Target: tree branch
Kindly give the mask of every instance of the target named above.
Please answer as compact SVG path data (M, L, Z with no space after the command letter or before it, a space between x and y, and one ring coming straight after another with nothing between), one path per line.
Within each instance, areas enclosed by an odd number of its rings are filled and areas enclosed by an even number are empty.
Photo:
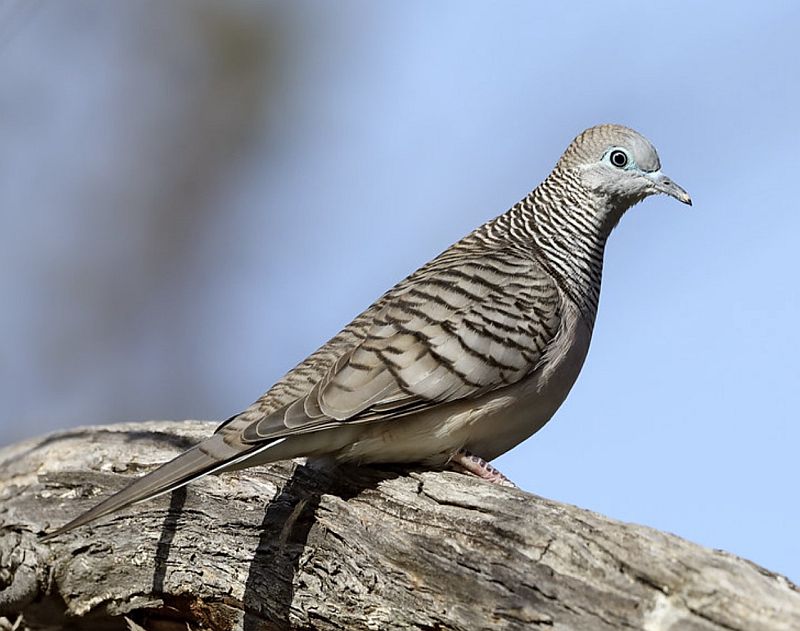
M288 462L210 478L42 544L37 536L83 511L103 496L209 434L214 425L200 422L157 422L85 428L51 435L0 450L0 590L0 628L169 629L203 628L222 629L385 629L452 630L546 628L580 630L640 629L645 631L800 630L800 592L789 580L727 553L706 549L677 537L455 473L352 468L326 472Z

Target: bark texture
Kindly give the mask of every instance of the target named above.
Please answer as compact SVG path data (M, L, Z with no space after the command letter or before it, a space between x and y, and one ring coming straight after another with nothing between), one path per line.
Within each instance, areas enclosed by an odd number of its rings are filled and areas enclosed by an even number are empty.
M129 476L139 475L191 445L214 429L211 423L157 422L85 428L47 436L0 450L0 628L147 629L409 629L426 630L531 629L583 630L640 629L645 631L800 630L800 591L786 579L728 553L707 549L670 535L455 473L349 468L326 472L288 462L205 479L185 489L132 508L44 544L37 536L83 511L108 492L121 488Z

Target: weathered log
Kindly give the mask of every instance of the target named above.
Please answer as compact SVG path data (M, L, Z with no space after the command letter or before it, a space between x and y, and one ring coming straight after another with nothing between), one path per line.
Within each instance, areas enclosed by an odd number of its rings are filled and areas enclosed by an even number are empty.
M351 467L328 472L288 462L212 477L42 544L37 537L92 505L97 499L206 436L215 425L201 422L157 422L84 428L52 435L0 449L0 628L151 629L379 629L460 630L545 628L596 631L625 628L649 631L800 630L800 592L789 580L727 553L711 550L650 528L615 521L597 514L456 473Z

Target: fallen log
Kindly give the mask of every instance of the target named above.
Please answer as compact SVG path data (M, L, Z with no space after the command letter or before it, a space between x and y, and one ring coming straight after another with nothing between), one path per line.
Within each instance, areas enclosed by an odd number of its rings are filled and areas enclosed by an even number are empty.
M365 467L319 470L290 461L209 478L44 543L38 537L91 506L97 500L210 434L215 424L187 421L111 425L70 430L0 449L0 629L316 629L398 629L433 630L520 629L684 631L797 631L800 627L800 590L785 578L725 552L707 549L678 537L456 473Z

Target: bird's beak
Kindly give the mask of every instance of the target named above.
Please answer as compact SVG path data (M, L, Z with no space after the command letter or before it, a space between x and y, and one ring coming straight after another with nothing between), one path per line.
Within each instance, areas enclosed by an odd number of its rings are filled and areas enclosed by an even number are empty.
M650 178L656 191L670 196L687 205L693 205L689 195L685 190L659 171L655 171L647 174L647 177Z

